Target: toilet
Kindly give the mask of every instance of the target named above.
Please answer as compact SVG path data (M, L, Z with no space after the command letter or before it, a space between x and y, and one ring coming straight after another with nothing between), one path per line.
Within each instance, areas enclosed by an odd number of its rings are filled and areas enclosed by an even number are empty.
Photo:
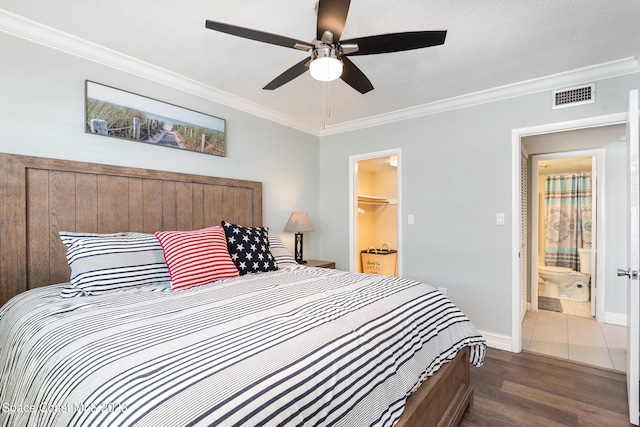
M543 296L555 298L561 298L584 302L589 300L590 290L591 264L591 249L579 249L580 272L577 272L567 267L543 266L538 266L538 274L545 284L544 289Z

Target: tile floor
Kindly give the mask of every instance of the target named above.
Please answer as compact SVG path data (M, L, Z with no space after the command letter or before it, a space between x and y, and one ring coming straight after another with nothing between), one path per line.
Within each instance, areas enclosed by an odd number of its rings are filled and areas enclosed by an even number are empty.
M602 323L594 319L541 310L535 312L527 312L522 327L522 346L523 350L622 372L626 371L626 327Z

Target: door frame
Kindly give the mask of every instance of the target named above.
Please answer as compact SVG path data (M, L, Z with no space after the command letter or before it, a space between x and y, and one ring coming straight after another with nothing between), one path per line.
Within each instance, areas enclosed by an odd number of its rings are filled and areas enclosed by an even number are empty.
M511 214L513 219L511 232L512 236L511 278L512 284L511 290L512 294L512 321L511 352L518 353L522 351L521 292L521 278L520 263L521 231L522 218L521 214L520 197L521 190L520 161L523 137L539 134L550 133L611 125L622 124L626 123L627 112L591 117L577 120L539 125L512 130L512 151L511 155L512 173L512 199Z
M356 255L357 229L357 210L358 206L357 189L358 162L362 160L369 160L382 157L397 156L397 207L398 217L397 222L398 243L397 272L398 276L402 277L402 261L403 257L402 242L402 190L402 172L401 148L395 148L393 149L385 150L354 155L349 156L349 271L353 272L356 271L357 254Z
M628 217L627 228L628 240L627 263L623 271L618 268L618 276L627 275L627 344L626 365L627 387L630 424L639 425L640 421L639 401L640 397L639 385L640 381L640 353L639 324L640 284L637 277L633 277L632 271L637 272L640 268L639 230L640 226L639 202L639 186L640 174L638 170L639 163L639 100L638 89L630 90L629 96L628 117L626 131L628 157L627 161L628 185Z
M595 308L591 297L592 307L592 314L598 319L604 319L605 280L602 276L604 272L604 264L605 254L604 245L599 245L599 237L604 235L604 219L605 194L604 190L605 186L605 148L600 148L531 155L531 184L530 188L531 200L529 212L532 218L538 219L541 212L537 195L538 191L538 179L539 175L538 168L539 162L552 159L579 157L592 157L592 203L596 208L593 212L593 221L597 225L593 231L591 260L592 270L592 283L596 283ZM537 312L538 282L538 263L533 262L534 253L537 261L539 248L537 236L539 232L538 221L532 220L530 230L531 234L529 262L530 268L529 274L531 310Z

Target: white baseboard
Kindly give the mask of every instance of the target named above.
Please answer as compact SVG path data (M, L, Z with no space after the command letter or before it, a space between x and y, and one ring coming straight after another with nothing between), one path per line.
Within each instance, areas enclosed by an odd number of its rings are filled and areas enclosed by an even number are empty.
M501 350L512 352L513 351L512 338L513 337L483 331L479 331L481 335L485 338L488 347L495 348Z
M627 326L627 315L625 314L615 313L609 312L605 312L603 321L605 323L622 326Z

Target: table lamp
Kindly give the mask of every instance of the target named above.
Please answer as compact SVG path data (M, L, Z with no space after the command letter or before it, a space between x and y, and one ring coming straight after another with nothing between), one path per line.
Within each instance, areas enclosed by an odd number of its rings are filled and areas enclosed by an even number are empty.
M310 220L309 215L305 212L293 212L290 217L284 229L287 232L295 232L295 259L299 264L303 264L307 262L303 258L303 232L310 232L315 231L314 227Z

